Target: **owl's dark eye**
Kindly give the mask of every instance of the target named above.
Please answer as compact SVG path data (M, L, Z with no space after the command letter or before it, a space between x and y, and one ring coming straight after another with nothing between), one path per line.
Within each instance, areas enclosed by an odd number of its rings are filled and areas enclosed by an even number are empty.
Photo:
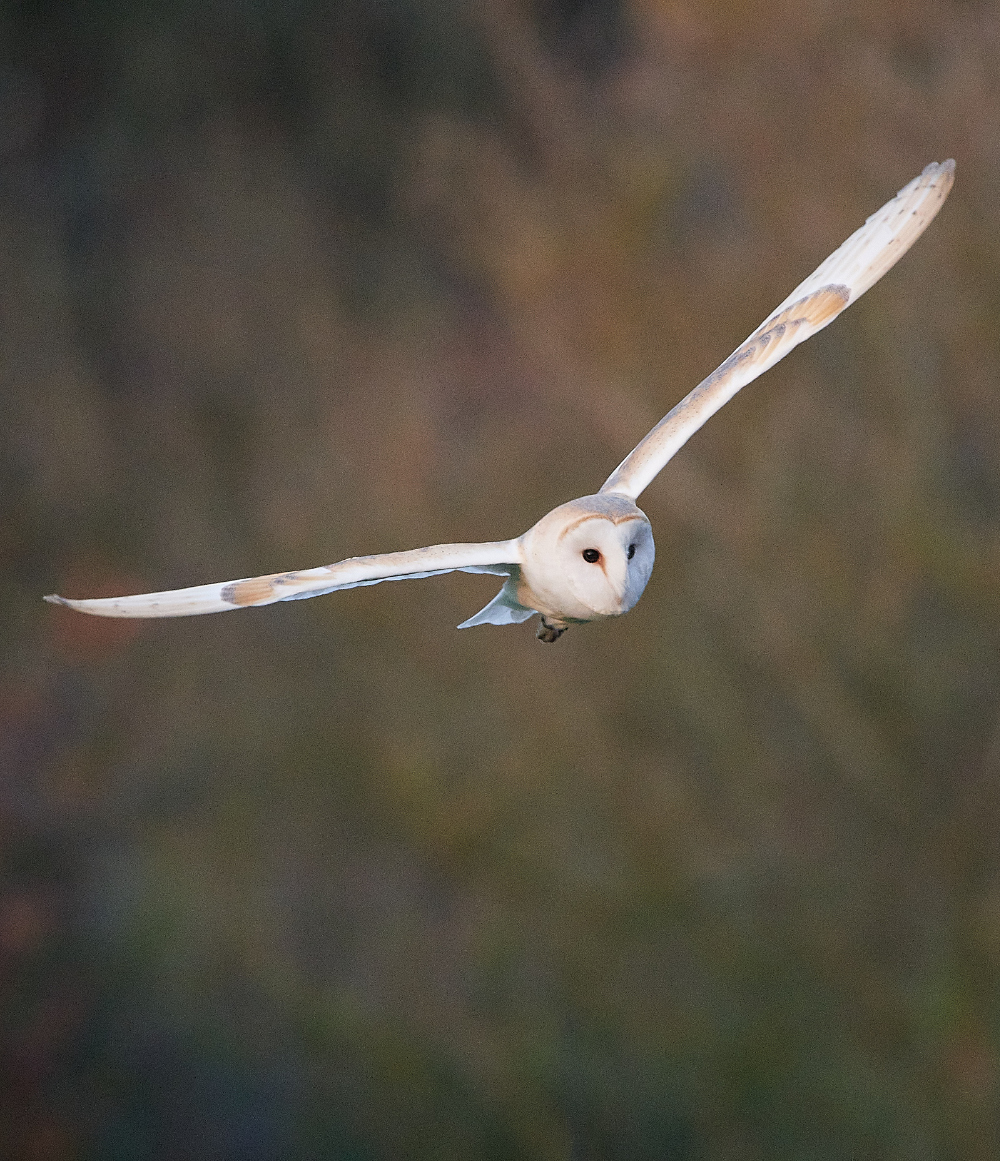
M627 551L627 557L630 561L634 557L636 549L636 546L633 544L629 544Z
M582 551L583 559L589 563L597 563L601 558L601 553L596 549L592 548L588 548Z

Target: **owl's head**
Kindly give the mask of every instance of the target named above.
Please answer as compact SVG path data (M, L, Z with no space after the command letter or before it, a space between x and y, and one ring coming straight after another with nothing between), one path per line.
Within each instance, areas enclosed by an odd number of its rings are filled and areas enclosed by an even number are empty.
M623 614L635 605L647 584L654 562L655 551L650 524L644 513L629 500L621 495L605 494L579 498L552 510L522 537L524 556L521 573L524 590L517 599L546 615L566 621L586 621Z

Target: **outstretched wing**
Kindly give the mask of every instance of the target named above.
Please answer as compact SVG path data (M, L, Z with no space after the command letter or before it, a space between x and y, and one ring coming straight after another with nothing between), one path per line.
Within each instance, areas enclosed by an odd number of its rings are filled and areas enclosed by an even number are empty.
M373 556L350 558L328 566L205 585L171 591L113 598L70 600L57 595L46 596L45 600L89 614L110 617L156 618L203 614L320 596L331 592L393 580L414 579L456 571L493 574L508 577L517 572L521 556L520 541L515 540L477 544L447 544Z
M794 347L830 323L895 264L935 217L953 184L955 162L931 163L805 279L722 365L696 387L651 430L608 479L599 491L623 494L635 500L689 437L740 390L776 363Z

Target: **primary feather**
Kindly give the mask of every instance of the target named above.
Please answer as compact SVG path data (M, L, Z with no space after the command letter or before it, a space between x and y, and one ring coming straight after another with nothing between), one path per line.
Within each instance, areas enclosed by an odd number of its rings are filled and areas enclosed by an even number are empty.
M109 617L160 618L202 614L314 597L337 591L394 580L415 579L457 571L494 574L508 576L519 560L518 540L477 544L448 544L372 556L350 558L328 566L203 585L178 590L125 597L71 600L55 595L46 596L45 600L90 614Z
M636 499L683 444L718 410L742 388L768 370L798 344L825 327L894 265L936 216L953 183L955 163L951 160L929 165L884 206L874 214L783 301L737 350L666 415L640 442L602 486L601 492L614 492Z

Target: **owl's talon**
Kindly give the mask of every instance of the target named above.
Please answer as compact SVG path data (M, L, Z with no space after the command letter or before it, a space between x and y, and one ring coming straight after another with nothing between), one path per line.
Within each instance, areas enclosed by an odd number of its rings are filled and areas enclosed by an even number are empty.
M537 639L545 643L551 643L556 641L566 630L569 626L566 623L558 621L550 621L547 617L542 616L540 625L536 634Z

